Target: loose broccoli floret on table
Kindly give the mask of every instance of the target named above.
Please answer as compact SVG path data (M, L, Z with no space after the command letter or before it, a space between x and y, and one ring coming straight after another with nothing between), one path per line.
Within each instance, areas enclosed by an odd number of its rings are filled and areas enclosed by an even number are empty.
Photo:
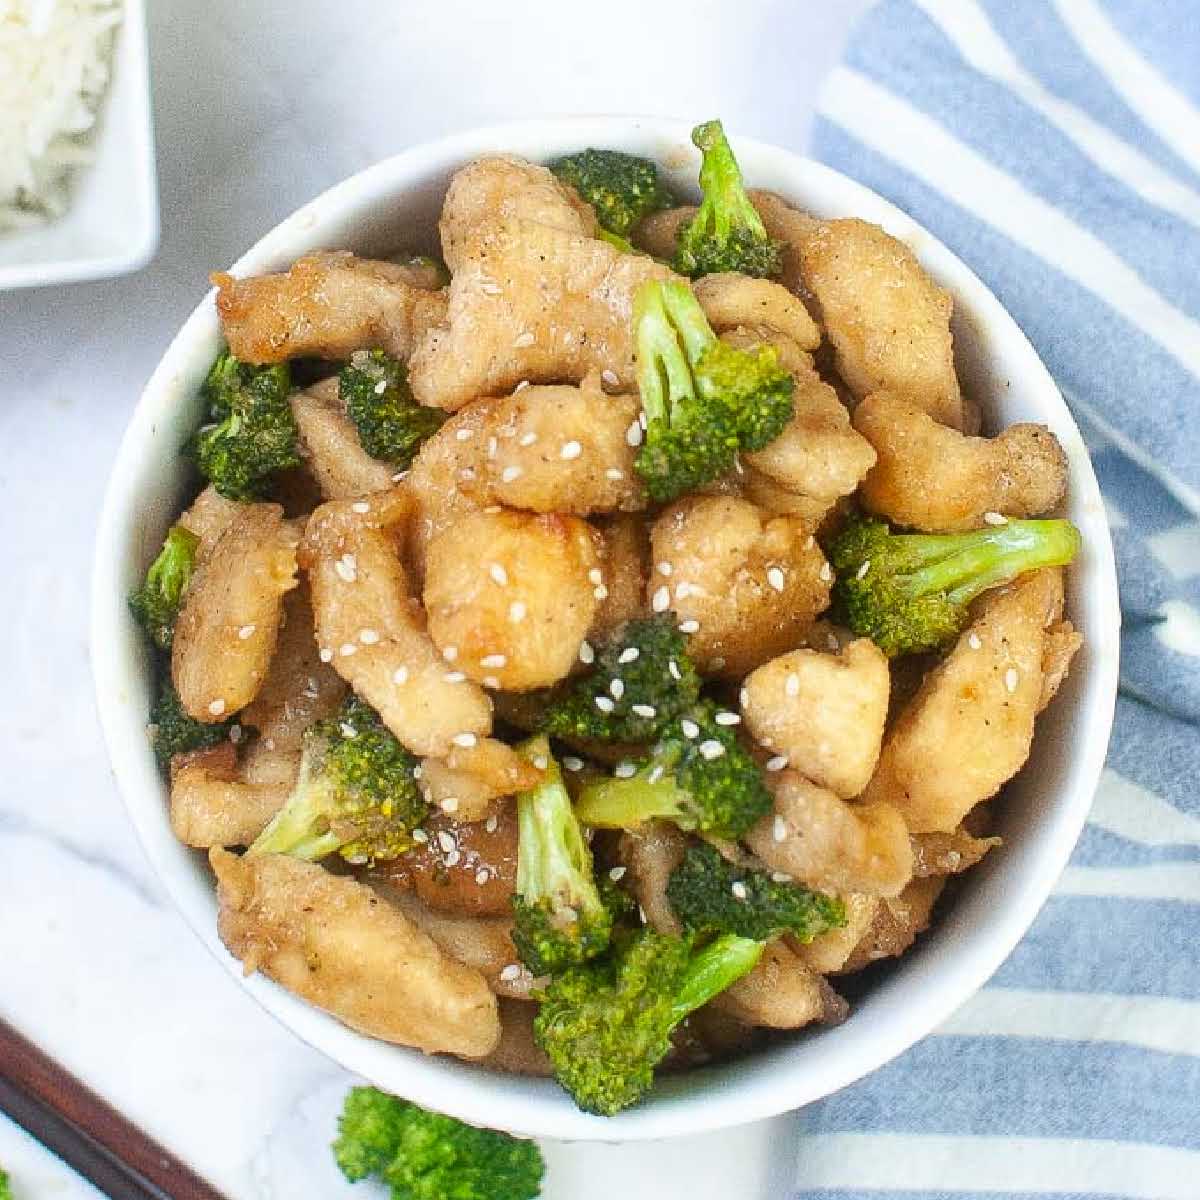
M288 398L292 386L288 363L260 366L244 364L226 351L214 362L201 392L208 405L209 424L202 426L188 446L202 474L227 498L242 501L261 499L275 473L301 464L297 446L297 429Z
M150 713L151 739L154 752L160 767L167 768L175 755L208 748L229 740L232 728L237 722L236 718L216 723L201 722L187 714L174 688L168 680L163 682Z
M838 576L832 595L836 617L858 634L872 639L887 656L894 656L936 650L957 635L967 623L970 603L986 590L1000 586L1031 570L1068 565L1082 546L1079 531L1067 520L1017 520L960 534L896 534L885 522L866 517L852 520L830 545L829 556Z
M550 735L613 742L649 742L673 719L697 701L701 680L687 654L686 639L669 614L631 621L619 628L597 652L592 669L551 698L541 718L541 728Z
M374 709L351 695L333 717L315 723L305 733L298 779L288 800L249 849L250 854L279 853L314 861L336 852L352 863L394 858L412 848L412 833L429 811L415 775L418 762L384 725Z
M333 1145L334 1158L345 1177L354 1183L374 1176L390 1188L392 1200L535 1200L540 1192L545 1167L537 1145L496 1131L479 1129L368 1087L356 1087L347 1094L339 1120L338 1136Z
M587 149L559 159L550 164L550 170L563 181L571 185L592 207L602 229L621 238L625 242L636 223L651 213L672 206L675 201L660 179L657 164L648 159L613 150Z
M440 428L447 415L442 411L420 405L412 396L404 364L380 350L362 350L354 352L339 376L339 395L356 430L363 449L372 457L386 461L401 469L408 467L422 444Z
M699 177L703 198L697 215L679 231L674 266L680 273L695 278L706 274L734 271L756 277L771 278L779 275L782 268L781 247L768 234L761 218L746 192L739 166L718 119L697 126L692 133L692 141L704 153Z
M192 576L199 539L183 526L175 525L169 531L160 552L148 570L143 585L130 596L130 606L135 618L156 646L166 651L171 648L174 626L184 593Z
M735 934L764 942L787 932L805 942L846 923L844 903L838 898L773 878L769 872L737 866L724 858L714 847L706 844L689 847L681 864L670 875L666 894L673 910L687 930Z
M646 420L646 433L634 465L650 496L659 503L696 489L733 470L738 451L759 451L780 435L793 414L794 380L780 365L774 347L737 349L718 340L689 286L681 281L651 281L642 285L635 298L634 327L639 390Z
M738 741L731 725L717 722L718 706L705 700L670 722L634 775L626 777L606 777L588 784L577 799L576 814L587 825L605 828L631 828L653 819L669 820L682 828L727 838L738 838L773 806L759 767Z
M514 917L512 939L522 961L536 975L554 974L592 958L607 949L612 927L612 916L596 885L592 856L546 737L533 738L520 749L525 756L539 765L544 764L542 782L517 797L518 837L517 874L512 902Z
M699 950L690 942L643 929L621 936L610 955L556 976L544 991L534 1026L536 1040L550 1058L557 1078L583 1110L608 1117L637 1102L651 1088L655 1068L668 1052L672 1030L688 1015L708 1002L753 968L763 951L761 942L729 935L721 936Z

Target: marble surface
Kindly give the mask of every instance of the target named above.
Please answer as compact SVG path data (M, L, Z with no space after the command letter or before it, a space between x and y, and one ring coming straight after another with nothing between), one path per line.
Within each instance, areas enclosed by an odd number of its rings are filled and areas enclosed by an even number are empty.
M718 113L737 131L802 149L816 87L866 0L827 5L711 0L610 0L598 22L591 7L513 0L501 5L452 0L412 7L387 0L255 0L155 0L150 27L164 232L160 253L149 269L124 280L0 296L0 537L5 563L0 612L8 652L0 708L0 1012L235 1199L350 1196L325 1149L349 1076L266 1017L205 952L171 909L133 838L111 782L94 711L86 643L89 558L108 466L142 384L179 324L204 291L206 272L225 265L278 219L335 180L414 142L492 120L557 112L651 112L701 119ZM548 1145L548 1197L782 1197L794 1175L792 1117L700 1139L629 1147ZM18 1200L96 1196L95 1192L0 1117L0 1161L12 1170Z

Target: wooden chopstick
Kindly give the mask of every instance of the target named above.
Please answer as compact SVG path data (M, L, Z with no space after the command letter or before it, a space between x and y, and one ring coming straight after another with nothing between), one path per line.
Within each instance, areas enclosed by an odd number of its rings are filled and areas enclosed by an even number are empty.
M219 1192L5 1022L0 1019L0 1109L113 1200L226 1200Z

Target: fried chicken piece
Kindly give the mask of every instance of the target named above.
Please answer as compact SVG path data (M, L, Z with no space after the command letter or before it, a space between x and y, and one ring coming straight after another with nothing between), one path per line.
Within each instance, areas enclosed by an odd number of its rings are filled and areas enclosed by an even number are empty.
M852 973L884 958L901 956L912 946L918 935L929 927L933 908L947 881L944 876L929 876L914 879L898 896L880 899L876 907L871 925L837 972L841 974Z
M647 615L646 585L649 574L650 542L646 521L639 515L623 514L595 524L602 538L601 565L607 593L601 601L589 632L589 641L601 642L625 622Z
M890 695L888 660L869 639L857 639L836 655L805 648L791 651L759 667L742 682L741 709L748 731L763 748L784 756L792 768L845 800L857 796L871 779L880 751Z
M993 438L967 436L934 420L917 404L889 392L875 392L860 403L853 413L853 426L870 442L879 458L862 483L860 499L866 509L904 527L930 532L957 532L981 527L989 511L1023 519L1055 509L1067 492L1067 459L1055 435L1043 425L1015 424Z
M838 1024L849 1014L846 1002L781 939L767 945L755 967L712 1001L710 1007L735 1019L744 1025L781 1029L798 1029L814 1022Z
M948 833L931 832L911 835L914 859L914 879L933 875L944 876L962 873L974 866L992 849L1002 844L1002 839L998 837L977 837L961 826Z
M1043 667L1049 635L1060 619L1064 600L1061 570L1041 570L1022 577L1009 587L985 595L975 616L944 661L927 674L915 696L905 705L887 734L876 772L864 793L865 800L888 802L900 810L913 833L952 832L975 805L990 797L1021 768L1029 754L1044 687Z
M821 344L821 332L800 299L778 283L733 272L724 272L704 276L694 282L693 289L711 326L717 333L742 327L760 336L771 331L788 338L801 350L813 351Z
M338 379L333 377L291 395L290 404L298 428L300 453L326 500L352 499L392 487L394 470L390 464L371 457L362 447L356 429L346 414L339 398Z
M197 565L207 558L231 523L243 512L244 505L240 502L225 498L210 484L201 491L192 504L179 518L177 523L199 538L196 557Z
M828 606L833 573L803 522L792 517L772 517L745 500L729 497L687 497L660 513L651 530L653 572L647 584L650 605L656 612L668 607L676 613L685 631L690 630L689 653L704 673L739 677L772 658L800 644L816 616Z
M282 507L275 504L243 504L207 555L201 559L188 588L174 630L171 675L185 711L195 719L209 723L225 719L253 701L263 683L275 649L285 593L296 586L296 550L300 532L294 524L284 520Z
M628 882L645 916L646 923L657 932L672 936L682 936L683 929L667 898L667 887L671 873L683 862L689 838L675 825L665 821L648 821L635 830L623 833L618 843L617 857L628 873Z
M828 975L841 971L873 926L878 908L884 902L881 897L859 893L848 893L841 896L846 916L846 924L819 935L806 943L789 936L785 938L789 947L812 970L822 975Z
M429 1053L452 1053L465 1058L483 1058L495 1048L501 1036L496 1003L482 975L442 952L434 941L366 885L296 858L271 854L237 857L219 848L210 851L210 861L218 881L219 933L228 950L243 962L247 974L259 970L301 998L327 1011L355 1030L391 1043L412 1046Z
M541 772L526 758L505 743L493 738L483 738L468 747L456 745L445 758L427 758L422 762L421 788L429 803L455 815L460 822L484 821L496 811L494 801L534 787L541 778Z
M182 844L196 848L244 846L253 842L283 804L292 788L291 780L249 783L239 776L236 747L230 741L214 747L174 757L171 766L169 814L172 831Z

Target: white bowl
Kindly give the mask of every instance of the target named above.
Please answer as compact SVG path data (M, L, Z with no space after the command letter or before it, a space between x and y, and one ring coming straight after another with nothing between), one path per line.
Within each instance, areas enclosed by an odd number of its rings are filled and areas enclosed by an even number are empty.
M259 975L245 979L217 938L214 884L202 857L181 847L169 829L165 791L143 733L152 687L145 647L127 612L126 599L184 500L192 477L177 450L199 419L198 385L221 343L212 294L203 300L173 342L147 386L120 449L100 522L94 578L92 649L99 705L117 782L150 860L197 935L263 1006L310 1044L389 1091L475 1123L563 1139L629 1140L691 1134L778 1114L826 1096L887 1062L935 1028L994 973L1033 921L1066 863L1083 825L1105 756L1116 692L1119 613L1112 549L1101 499L1081 436L1056 387L1022 332L976 276L940 243L892 205L835 171L782 149L739 139L735 145L747 178L823 216L853 215L877 222L911 245L931 274L955 294L957 351L964 385L996 426L1028 420L1049 424L1063 444L1071 467L1067 513L1082 531L1085 551L1069 573L1069 611L1086 642L1063 692L1040 721L1032 759L999 807L1005 846L976 869L931 932L854 1009L841 1027L812 1031L743 1060L664 1080L645 1103L608 1121L581 1113L553 1082L498 1075L446 1058L433 1058L362 1037ZM478 130L412 149L342 182L283 221L234 266L239 274L279 269L310 249L350 247L368 254L404 247L433 248L436 217L447 180L457 167L478 154L508 150L540 161L592 144L655 157L681 192L693 190L697 164L685 124L657 119L581 118L522 122Z
M109 278L138 269L150 260L158 245L159 223L144 0L125 0L122 22L116 33L110 87L101 104L94 135L95 160L78 171L71 185L70 206L64 216L30 229L0 234L0 290Z

